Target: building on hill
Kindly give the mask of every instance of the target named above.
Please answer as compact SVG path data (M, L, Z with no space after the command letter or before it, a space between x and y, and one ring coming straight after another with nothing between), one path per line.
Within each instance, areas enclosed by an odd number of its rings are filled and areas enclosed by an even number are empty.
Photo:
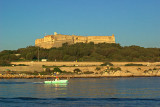
M103 43L115 43L115 39L114 35L110 36L83 36L69 35L57 34L55 31L54 35L48 35L43 37L45 38L37 39L35 41L35 46L37 46L48 49L54 47L61 47L63 43L73 44L78 43L87 43L94 42L94 44Z

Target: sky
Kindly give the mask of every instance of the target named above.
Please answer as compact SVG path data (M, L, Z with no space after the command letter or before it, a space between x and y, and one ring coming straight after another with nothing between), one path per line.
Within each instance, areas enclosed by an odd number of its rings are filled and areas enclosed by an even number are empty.
M50 35L56 32L60 34L72 35L72 34L76 35L87 36L110 36L114 34L117 43L118 43L122 46L128 46L135 45L147 48L160 48L160 0L0 0L0 51L5 50L16 50L20 48L24 48L28 46L34 46L35 40L39 38L43 38L45 35Z

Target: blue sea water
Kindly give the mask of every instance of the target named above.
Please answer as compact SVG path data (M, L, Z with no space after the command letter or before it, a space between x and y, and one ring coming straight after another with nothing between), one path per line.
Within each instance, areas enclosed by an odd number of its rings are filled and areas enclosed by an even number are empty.
M0 107L55 107L82 107L80 106L87 107L133 107L137 106L142 107L160 107L160 77L128 77L124 78L71 78L67 84L44 84L44 79L0 79Z

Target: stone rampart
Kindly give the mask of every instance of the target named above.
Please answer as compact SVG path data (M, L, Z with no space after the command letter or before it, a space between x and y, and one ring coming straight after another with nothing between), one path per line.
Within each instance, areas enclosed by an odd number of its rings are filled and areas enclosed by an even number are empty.
M88 38L83 36L74 36L74 43L78 43L82 42L83 43L87 43Z
M95 44L102 43L115 43L115 38L112 36L88 36L88 42L94 42Z
M50 49L48 48L57 47L61 47L63 43L73 44L82 42L83 43L87 43L94 42L95 44L102 43L115 43L115 39L114 35L110 36L84 36L68 35L64 35L55 33L54 35L48 35L41 39L36 39L35 42L35 46L39 46L40 47Z

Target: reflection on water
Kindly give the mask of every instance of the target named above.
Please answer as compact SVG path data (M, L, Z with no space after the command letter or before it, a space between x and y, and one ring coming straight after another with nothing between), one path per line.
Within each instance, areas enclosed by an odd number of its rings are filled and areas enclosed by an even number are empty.
M109 81L101 78L101 79L94 78L90 79L91 78L86 78L84 79L76 79L70 80L70 84L72 84L68 86L69 90L68 92L69 96L81 98L83 97L88 98L102 98L108 96L114 96L115 93L116 95L117 90L113 84L114 80L113 81Z
M49 87L58 87L56 88L61 87L67 87L68 83L59 83L57 84L44 84L44 86Z
M44 84L44 87L47 88L51 88L57 91L58 90L66 90L67 88L68 83L63 83L59 84Z
M69 83L63 84L44 84L44 80L42 79L8 79L10 80L5 79L1 79L0 82L0 97L11 97L9 98L18 97L23 97L44 98L160 98L160 84L159 86L160 81L160 77L148 77L143 78L73 78L69 80Z
M80 79L71 79L69 84L67 94L68 92L68 96L82 98L156 98L160 98L160 84L159 86L160 79L158 78L82 78Z

